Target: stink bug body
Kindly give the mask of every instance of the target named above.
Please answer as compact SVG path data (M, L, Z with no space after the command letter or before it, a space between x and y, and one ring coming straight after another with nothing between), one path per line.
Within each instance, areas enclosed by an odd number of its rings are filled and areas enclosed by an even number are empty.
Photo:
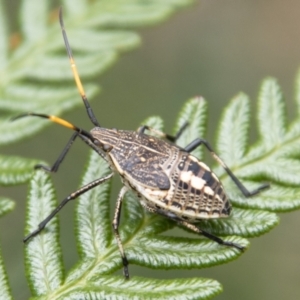
M193 150L203 144L217 161L221 164L240 190L246 197L254 195L269 187L268 183L264 184L254 191L249 192L216 154L208 143L202 139L196 139L184 148L177 146L176 141L188 125L187 122L174 137L146 126L142 126L136 131L130 131L102 128L98 122L89 104L79 77L64 27L61 10L60 13L60 22L65 44L78 90L85 105L88 116L95 126L89 133L64 120L54 116L34 113L22 114L15 119L26 116L35 116L45 118L75 131L68 143L57 160L52 167L37 164L36 168L42 168L47 171L53 172L57 171L59 166L76 138L79 137L103 158L107 161L112 171L119 174L124 185L121 190L118 197L113 222L113 229L122 259L125 277L129 279L128 263L118 231L122 200L128 189L134 192L144 208L150 212L162 215L195 232L203 235L220 244L243 250L243 246L222 239L204 230L193 224L205 219L228 217L231 210L231 206L221 183L218 178L209 167L190 154ZM91 189L110 179L113 173L105 177L97 179L76 191L63 200L57 208L44 220L40 223L37 229L24 238L24 242L37 235L65 204ZM158 137L146 134L145 131L155 133Z

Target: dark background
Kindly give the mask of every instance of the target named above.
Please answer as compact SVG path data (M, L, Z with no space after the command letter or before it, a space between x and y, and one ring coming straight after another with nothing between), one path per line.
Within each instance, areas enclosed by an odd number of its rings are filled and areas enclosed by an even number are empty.
M300 65L300 2L296 0L243 1L231 0L204 0L180 12L161 25L140 30L143 42L141 47L122 56L115 66L98 79L104 91L92 104L102 125L124 129L135 129L143 119L151 115L161 115L166 121L166 129L170 133L178 112L185 100L195 95L203 95L209 104L208 140L214 143L214 135L221 112L230 99L240 91L247 93L251 99L254 122L258 89L263 78L267 76L272 76L278 79L285 96L289 120L295 117L294 90L295 75ZM215 278L224 285L224 293L215 299L239 300L266 299L300 299L300 261L299 212L281 214L281 224L267 235L251 240L251 248L238 260L229 264L208 269L187 271L157 271L131 266L131 274L161 277L189 277L196 276ZM26 299L29 294L24 275L22 240L25 214L26 186L1 189L1 195L7 195L16 200L16 209L0 220L1 229L0 234L1 247L9 277L16 299ZM4 152L43 159L52 164L69 137L69 132L56 126L50 126L40 134L24 142L5 148ZM60 172L52 176L60 199L77 188L87 155L87 147L78 142L62 166ZM73 212L74 204L72 203L60 213L61 237L66 267L70 268L77 260L77 256L73 234ZM82 107L62 116L88 130L91 126ZM17 29L16 20L16 10L19 1L10 1L6 8L11 12L10 20L12 28ZM250 141L256 141L256 128L253 122ZM120 184L118 178L114 178L115 195ZM79 71L85 66L79 66Z

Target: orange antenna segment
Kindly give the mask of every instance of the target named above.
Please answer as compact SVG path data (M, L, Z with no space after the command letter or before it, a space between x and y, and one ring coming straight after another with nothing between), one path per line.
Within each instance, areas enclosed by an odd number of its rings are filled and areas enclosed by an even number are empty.
M86 101L86 97L84 89L79 76L75 62L72 56L70 59L70 60L71 67L74 77L76 84L76 85L81 96L84 100L85 101Z
M82 84L79 75L72 53L71 48L69 43L64 25L62 14L62 10L60 7L59 14L59 19L63 37L66 49L70 62L71 67L76 84L77 87L85 106L89 117L93 124L97 126L97 127L101 127L95 116L89 103L87 98Z
M55 116L51 115L50 116L49 114L48 119L55 123L59 124L65 127L72 129L72 130L76 130L77 128L77 127L65 120Z
M60 118L53 115L42 114L36 113L26 113L17 116L12 119L12 121L25 117L30 116L34 116L51 120L53 122L63 126L67 128L71 129L88 138L92 141L94 139L90 133L80 128L65 120Z

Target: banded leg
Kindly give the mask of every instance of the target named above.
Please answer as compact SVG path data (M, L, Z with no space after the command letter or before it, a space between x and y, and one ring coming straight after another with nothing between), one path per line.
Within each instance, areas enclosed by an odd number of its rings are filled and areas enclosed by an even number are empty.
M177 223L198 234L200 234L211 240L218 243L218 244L236 248L237 249L242 251L246 248L238 244L232 242L226 241L208 232L203 230L197 226L186 221L180 220L173 217L171 217L163 210L156 209L148 206L147 205L143 205L148 211L152 213L156 213L177 222Z
M202 235L209 239L214 241L221 245L223 245L236 248L239 250L243 251L245 248L242 246L238 244L232 242L226 241L206 231L205 231L198 227L185 221L178 221L178 224L180 224L194 232Z
M210 152L210 153L215 160L222 166L233 181L243 194L245 197L249 197L253 196L257 194L263 190L268 188L271 186L267 183L263 184L256 189L252 191L248 191L247 189L233 173L217 154L215 153L213 149L207 141L203 139L197 138L184 148L184 150L190 153L192 151L198 147L203 144Z
M109 179L113 176L113 173L110 174L104 177L98 179L92 182L85 185L68 196L50 213L50 215L45 218L38 226L38 228L26 236L23 240L24 243L28 241L31 238L35 236L41 232L45 227L46 225L68 202L77 198L84 193L103 183Z
M45 165L39 164L35 165L34 169L44 169L45 171L52 172L57 172L58 169L60 165L64 159L70 148L73 144L75 140L78 136L79 134L78 132L74 132L74 134L73 134L56 161L51 167Z
M187 127L188 126L188 122L185 122L180 128L177 133L173 136L163 132L155 129L146 125L144 125L138 128L138 133L140 134L144 134L145 130L147 130L157 135L162 138L164 138L170 141L175 143L177 140L182 134Z
M126 192L128 190L126 186L123 186L119 193L116 205L115 210L114 216L112 224L114 232L114 233L118 246L121 255L123 266L123 272L126 279L129 279L128 262L122 243L119 233L118 228L119 228L121 209L122 205L122 201Z

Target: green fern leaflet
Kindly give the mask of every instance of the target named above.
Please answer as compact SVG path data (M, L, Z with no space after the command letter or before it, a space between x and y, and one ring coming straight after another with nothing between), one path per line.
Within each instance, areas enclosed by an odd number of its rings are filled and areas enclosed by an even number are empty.
M263 182L269 182L272 188L252 198L245 198L220 166L214 166L213 170L218 174L233 205L231 217L227 219L205 220L199 224L202 228L229 241L248 247L250 243L248 238L259 236L269 231L279 223L278 213L300 209L300 74L296 82L297 117L290 125L286 122L285 105L280 87L275 79L267 78L262 83L257 106L257 119L258 137L254 145L249 145L250 105L248 97L244 94L237 95L224 110L217 134L216 151L248 189L254 189ZM191 278L160 279L136 276L131 270L131 280L125 280L120 271L123 266L112 230L110 212L110 202L115 203L111 195L111 181L85 193L76 202L76 237L79 260L68 273L63 266L62 248L59 239L58 217L54 218L40 234L29 241L25 248L25 265L28 282L33 299L210 299L222 292L222 285L217 280L197 277ZM76 91L65 53L58 22L48 22L50 1L24 0L20 11L22 41L14 51L10 49L7 24L0 1L0 109L6 113L0 119L0 145L5 145L32 136L50 123L26 118L16 122L9 122L10 117L26 111L42 112L60 115L82 103ZM77 64L85 66L80 73L87 83L86 92L92 98L100 89L89 79L103 72L117 60L119 54L135 47L140 43L140 37L130 28L155 24L163 20L179 8L191 4L193 0L127 0L78 1L63 0L64 18L73 50L79 53L76 57ZM182 233L181 237L170 234L169 230L175 227L175 223L157 215L146 213L132 194L128 193L125 197L120 232L121 238L130 264L159 270L200 269L227 263L243 254L236 249L222 246L201 236ZM29 181L25 235L30 232L59 204L50 176L43 171L31 171L39 160L0 154L0 184L4 186L15 185ZM181 110L174 128L174 133L188 120L189 126L177 143L183 147L196 138L205 136L207 116L207 103L202 97L196 97L187 101ZM96 153L92 151L82 177L81 186L109 173L108 166ZM0 299L12 299L10 288L3 261L0 254ZM0 217L14 209L14 204L12 200L0 197ZM164 131L163 120L155 115L141 123ZM198 148L192 153L202 160L206 153L202 148Z
M26 252L27 271L30 275L30 284L33 295L44 295L46 299L74 299L82 297L100 299L131 299L135 297L146 299L163 299L172 296L184 299L208 299L221 292L221 286L216 281L202 278L176 279L172 281L132 277L128 282L121 276L114 275L115 271L122 268L122 264L112 231L109 213L110 183L106 183L82 195L77 201L76 214L76 235L80 258L78 263L65 278L62 278L63 271L60 247L58 241L58 232L55 220L38 236L29 243ZM229 240L246 246L250 243L244 238L258 236L270 230L278 224L278 216L273 212L275 203L277 212L298 208L299 200L291 187L289 196L287 185L291 183L282 184L284 179L275 180L271 175L252 172L249 176L246 168L251 168L253 164L268 158L264 151L254 152L258 145L264 144L263 137L249 149L246 139L249 122L249 101L245 95L240 94L231 101L224 112L219 131L217 146L220 152L225 141L233 145L230 151L235 160L229 161L229 165L247 185L255 187L263 180L271 182L272 188L250 199L245 199L222 171L220 175L235 207L231 218L200 222L202 227ZM124 214L121 229L121 236L130 263L157 269L174 269L203 268L228 262L241 255L241 251L219 245L205 238L197 236L188 238L166 236L161 234L173 227L174 223L162 217L147 213L143 210L134 196L129 193L124 202ZM32 231L37 225L56 205L48 175L41 171L37 171L31 181L27 218L26 232ZM175 128L179 128L184 120L190 120L190 128L181 138L182 143L203 135L207 110L206 103L203 98L194 98L186 102L181 111ZM92 152L81 185L108 174L107 164ZM277 139L274 147L279 153L289 136L297 144L300 140L300 131L295 132L296 121L292 127L293 134L289 131ZM258 116L274 102L274 90L260 95ZM280 91L275 79L266 79L262 86L262 92L270 88ZM162 119L153 116L142 123L162 129ZM278 97L278 104L274 112L274 118L284 117L282 109L284 105L282 98ZM286 192L285 197L280 206L274 196L273 187L278 191L283 188ZM244 133L236 136L233 128L245 129ZM225 122L234 114L231 125ZM282 159L288 159L286 152L282 152ZM41 202L40 198L34 195L42 195L45 200ZM48 282L52 282L54 286L49 286ZM268 125L258 124L262 127Z

